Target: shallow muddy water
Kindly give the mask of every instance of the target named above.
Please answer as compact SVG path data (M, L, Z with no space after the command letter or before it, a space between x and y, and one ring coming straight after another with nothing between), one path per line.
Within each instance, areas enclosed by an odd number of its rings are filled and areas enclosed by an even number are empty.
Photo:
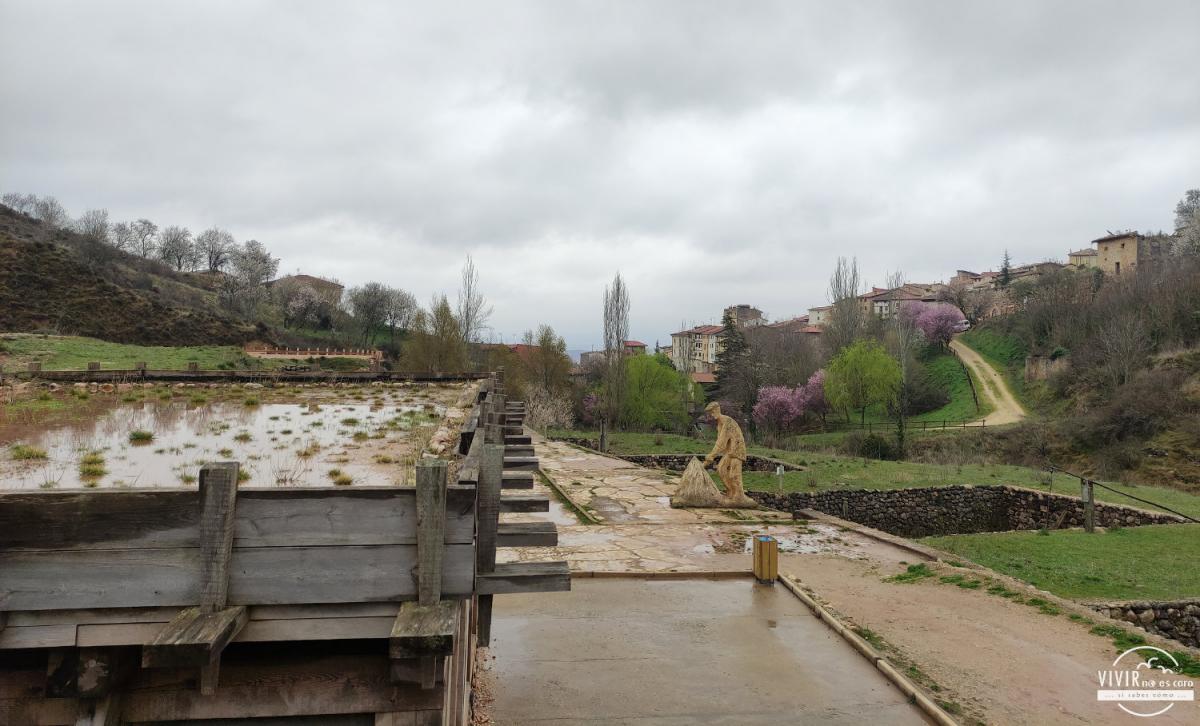
M338 402L328 391L318 391L290 402L267 401L250 406L240 399L192 404L184 400L88 401L86 411L68 421L29 422L9 420L0 427L0 440L7 444L0 456L0 489L18 489L100 487L194 487L202 464L213 461L239 461L244 486L300 486L413 484L413 462L457 396L457 391L432 386L426 389L407 389L403 395L393 392L373 392L371 401ZM18 443L44 453L46 457L21 459L11 446Z

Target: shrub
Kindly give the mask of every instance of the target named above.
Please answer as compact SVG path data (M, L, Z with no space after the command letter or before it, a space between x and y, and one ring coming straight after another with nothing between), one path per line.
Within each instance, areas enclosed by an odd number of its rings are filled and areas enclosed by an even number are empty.
M874 433L866 434L859 432L852 432L844 437L841 447L842 453L851 456L883 460L896 460L899 454L891 440Z
M133 444L147 444L153 441L154 437L153 432L139 429L130 432L128 436L129 442Z
M24 444L13 444L9 449L12 460L38 460L47 458L47 452L43 449Z

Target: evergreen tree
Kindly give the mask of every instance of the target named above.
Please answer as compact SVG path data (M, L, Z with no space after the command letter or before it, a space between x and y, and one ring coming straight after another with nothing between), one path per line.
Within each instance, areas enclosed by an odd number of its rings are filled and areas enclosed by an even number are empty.
M744 417L754 405L758 387L757 377L749 352L749 346L742 331L737 325L732 308L725 310L722 320L723 329L718 335L718 352L716 358L716 378L718 397L723 400L733 402L742 410L738 412ZM736 412L725 412L731 415Z
M1012 279L1011 270L1011 258L1007 249L1005 250L999 275L999 285L1002 287L1007 287L1010 283Z

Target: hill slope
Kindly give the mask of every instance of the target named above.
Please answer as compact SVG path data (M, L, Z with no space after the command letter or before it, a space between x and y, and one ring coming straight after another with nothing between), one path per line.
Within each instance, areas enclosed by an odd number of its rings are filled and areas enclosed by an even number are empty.
M41 331L87 336L117 342L162 345L237 344L250 340L269 338L269 330L230 316L218 309L212 292L189 282L189 275L175 272L163 265L91 243L70 232L51 229L33 219L0 205L0 331L21 332Z

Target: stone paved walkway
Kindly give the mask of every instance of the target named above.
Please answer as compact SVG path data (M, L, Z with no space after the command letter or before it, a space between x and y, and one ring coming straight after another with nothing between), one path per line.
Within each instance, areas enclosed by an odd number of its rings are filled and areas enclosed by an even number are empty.
M598 523L585 523L559 499L559 494L538 481L534 491L552 499L550 513L503 516L505 521L551 520L558 524L559 546L555 548L501 548L499 561L567 560L573 572L745 572L749 567L750 538L756 533L775 536L783 553L837 554L858 560L887 547L874 540L824 523L792 522L790 515L770 510L741 510L671 509L669 499L678 483L678 476L583 450L566 443L549 441L534 435L535 450L544 473L571 502Z

